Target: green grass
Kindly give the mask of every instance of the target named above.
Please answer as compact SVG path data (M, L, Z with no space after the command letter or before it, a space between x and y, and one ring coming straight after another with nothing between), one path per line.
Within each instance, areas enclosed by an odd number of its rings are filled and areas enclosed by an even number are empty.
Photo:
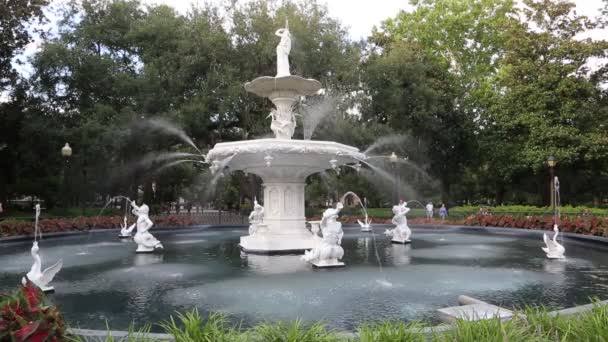
M451 330L440 332L426 332L422 323L385 322L363 325L358 328L355 337L346 337L338 332L328 329L321 323L305 324L298 320L290 322L262 323L247 329L230 324L226 315L213 314L204 319L196 310L173 317L160 325L165 332L174 336L177 342L310 342L337 342L341 341L380 342L420 342L424 341L443 342L480 342L484 341L495 342L547 342L551 341L570 342L589 341L608 342L608 306L596 304L592 310L571 316L552 316L543 308L529 308L516 315L512 320L504 321L496 319L473 322L465 321L458 321ZM122 341L133 342L151 341L140 335L149 331L148 326L136 334L134 329L130 328L130 336ZM117 340L109 336L97 341L113 342ZM85 341L76 338L71 341Z

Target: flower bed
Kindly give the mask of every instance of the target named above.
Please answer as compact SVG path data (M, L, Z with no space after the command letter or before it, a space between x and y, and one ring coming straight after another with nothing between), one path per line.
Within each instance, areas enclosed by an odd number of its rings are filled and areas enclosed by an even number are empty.
M551 229L555 222L553 216L536 216L514 217L506 214L500 215L485 215L479 214L470 216L464 221L464 225L473 226L496 227L504 227L530 229ZM608 237L608 218L598 217L564 217L558 222L561 231L589 235Z
M97 217L56 218L48 219L43 219L39 221L39 227L43 233L63 232L74 231L85 231L95 229L114 229L119 228L123 220L122 216L99 216ZM161 216L152 216L151 218L155 226L167 227L201 225L202 224L209 224L209 217L197 215L165 215ZM34 228L34 223L18 220L6 220L0 222L0 237L4 237L33 234ZM132 219L129 224L133 223Z

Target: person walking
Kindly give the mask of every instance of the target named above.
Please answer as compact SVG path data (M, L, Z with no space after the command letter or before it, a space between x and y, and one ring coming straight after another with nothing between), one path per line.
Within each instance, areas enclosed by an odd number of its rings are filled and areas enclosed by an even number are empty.
M447 209L444 203L442 203L440 208L439 210L439 214L441 219L444 220L447 218L448 214Z
M426 206L426 216L427 220L432 220L433 216L433 213L434 207L431 201L429 201Z

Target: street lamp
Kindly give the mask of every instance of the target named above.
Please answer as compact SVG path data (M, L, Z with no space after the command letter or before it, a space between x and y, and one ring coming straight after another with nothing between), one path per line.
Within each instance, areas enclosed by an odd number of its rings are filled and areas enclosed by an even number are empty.
M61 149L61 154L64 158L65 161L63 171L63 193L64 201L63 205L67 213L68 201L67 172L69 165L69 160L72 154L72 150L68 143L66 142L65 146Z
M549 168L550 178L549 186L550 192L550 207L551 205L553 211L555 211L555 183L554 179L555 179L554 169L557 164L556 160L553 156L549 156L547 159L547 164Z
M390 156L388 158L392 166L393 173L393 177L395 181L394 196L393 194L394 199L394 203L399 203L399 177L397 176L397 172L396 165L399 158L395 153L396 152L392 152Z

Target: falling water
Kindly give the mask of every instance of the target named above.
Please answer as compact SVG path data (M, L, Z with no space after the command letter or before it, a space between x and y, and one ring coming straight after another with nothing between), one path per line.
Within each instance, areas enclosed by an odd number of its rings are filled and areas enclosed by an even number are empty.
M124 199L128 202L132 201L127 197L120 195L118 195L110 198L95 217L95 219L99 218L108 205L114 201L115 199L120 198ZM75 255L86 255L90 254L88 248L91 235L91 230L95 228L96 227L92 227L89 231L87 237L87 239L84 246L84 249L80 248L80 251Z
M368 166L374 173L392 184L394 184L396 180L395 177L385 170L379 167L372 164L365 160L359 159L360 162ZM413 194L416 192L408 186L404 189L405 185L402 181L402 183L399 190L407 190L407 192L411 192Z
M38 226L40 213L41 213L40 204L36 204L35 207L35 217L34 236L34 241L37 241L37 239L41 239L42 237L42 235L40 230Z
M155 170L155 173L157 173L168 168L178 165L183 163L190 162L197 164L207 164L204 162L199 160L185 159L181 159L183 160L179 160L171 162L167 164L163 165Z
M557 176L555 176L553 182L554 180L554 188L555 204L554 219L554 223L558 225L560 224L560 207L561 203L560 192L560 185L559 180ZM557 236L562 240L560 241L563 245L563 234Z
M189 136L179 127L163 119L158 118L154 118L147 121L146 123L151 126L155 128L163 131L169 134L175 135L191 146L202 155L202 153Z
M367 155L367 154L374 150L387 145L391 145L398 146L402 144L408 137L408 136L401 134L396 134L392 135L389 135L378 139L362 153Z
M210 186L208 186L203 194L203 198L208 198L210 195L211 189L212 191L215 187L219 178L223 177L224 175L223 171L225 168L230 162L237 154L236 153L224 159L218 161L220 162L216 165L218 165L218 169L213 175L208 185Z
M303 134L304 140L310 140L316 128L323 119L324 118L335 109L337 100L331 96L330 98L326 98L319 102L311 105L304 106L302 107L303 113Z
M381 259L378 251L376 239L374 229L373 231L373 227L371 230L372 238L375 254L378 264L379 268L379 272L380 272L383 279L377 279L378 283L386 287L392 287L392 283L386 279L386 275L384 275L382 265ZM368 214L366 208L363 203L363 202L358 195L351 191L347 191L341 198L339 202L344 203L345 198L350 195L354 197L359 203L364 213L366 219L368 218Z
M182 158L200 158L201 155L191 153L177 152L168 152L170 153L151 154L147 155L142 159L137 162L137 165L142 166L148 166L152 164L162 162L173 159Z

